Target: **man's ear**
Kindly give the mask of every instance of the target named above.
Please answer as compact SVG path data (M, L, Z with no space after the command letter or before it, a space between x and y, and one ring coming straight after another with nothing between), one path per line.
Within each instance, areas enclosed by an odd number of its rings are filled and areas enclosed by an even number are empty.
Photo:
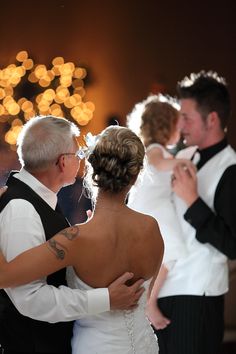
M209 128L215 127L215 126L220 124L220 122L217 112L213 111L214 112L210 112L207 117L207 124Z
M60 155L56 164L61 171L63 171L65 167L65 157L66 156L62 155L61 156Z

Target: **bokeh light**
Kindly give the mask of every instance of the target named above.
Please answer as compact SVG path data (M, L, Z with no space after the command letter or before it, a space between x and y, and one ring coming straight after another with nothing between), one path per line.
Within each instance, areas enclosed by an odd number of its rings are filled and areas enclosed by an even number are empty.
M19 133L24 123L36 115L44 115L51 114L73 120L78 124L83 126L89 123L93 116L95 108L94 102L85 101L86 92L84 79L88 76L85 68L78 66L72 62L66 62L64 58L59 56L52 59L52 66L48 68L45 64L37 63L31 58L26 50L22 50L17 53L15 63L11 63L5 67L0 69L0 124L7 124L9 128L5 135L5 141L14 148ZM29 91L31 94L29 98Z

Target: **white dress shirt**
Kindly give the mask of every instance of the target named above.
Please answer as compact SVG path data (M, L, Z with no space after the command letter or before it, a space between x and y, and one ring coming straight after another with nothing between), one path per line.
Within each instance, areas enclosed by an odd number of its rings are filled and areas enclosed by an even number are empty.
M57 288L46 283L46 278L44 278L25 285L14 288L5 289L12 302L21 314L39 320L53 323L55 322L75 320L87 316L110 310L109 293L107 288L95 289L86 291L74 289L64 286ZM0 214L0 239L1 249L5 257L9 261L24 251L33 247L40 245L46 241L44 230L40 217L32 205L28 201L21 199L16 199L9 202ZM46 203L55 210L57 202L57 198L56 194L47 188L29 173L23 169L18 173L13 176L30 186Z

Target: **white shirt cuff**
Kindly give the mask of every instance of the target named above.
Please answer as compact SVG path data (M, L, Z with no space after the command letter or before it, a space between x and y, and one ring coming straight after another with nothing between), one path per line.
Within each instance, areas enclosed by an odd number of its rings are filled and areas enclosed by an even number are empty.
M87 292L88 300L88 314L93 315L98 313L105 312L110 310L110 301L108 288L99 288L97 289L88 290Z

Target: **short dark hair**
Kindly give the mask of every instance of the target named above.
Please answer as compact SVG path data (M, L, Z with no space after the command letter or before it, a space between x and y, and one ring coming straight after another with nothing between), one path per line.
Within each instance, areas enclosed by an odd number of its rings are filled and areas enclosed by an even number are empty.
M177 87L177 92L180 99L192 99L196 101L198 110L202 116L204 120L210 112L217 112L223 130L226 126L231 113L230 97L225 79L221 77L215 72L211 71L206 72L202 71L198 73L191 73L189 77L185 77L182 81L178 82Z

